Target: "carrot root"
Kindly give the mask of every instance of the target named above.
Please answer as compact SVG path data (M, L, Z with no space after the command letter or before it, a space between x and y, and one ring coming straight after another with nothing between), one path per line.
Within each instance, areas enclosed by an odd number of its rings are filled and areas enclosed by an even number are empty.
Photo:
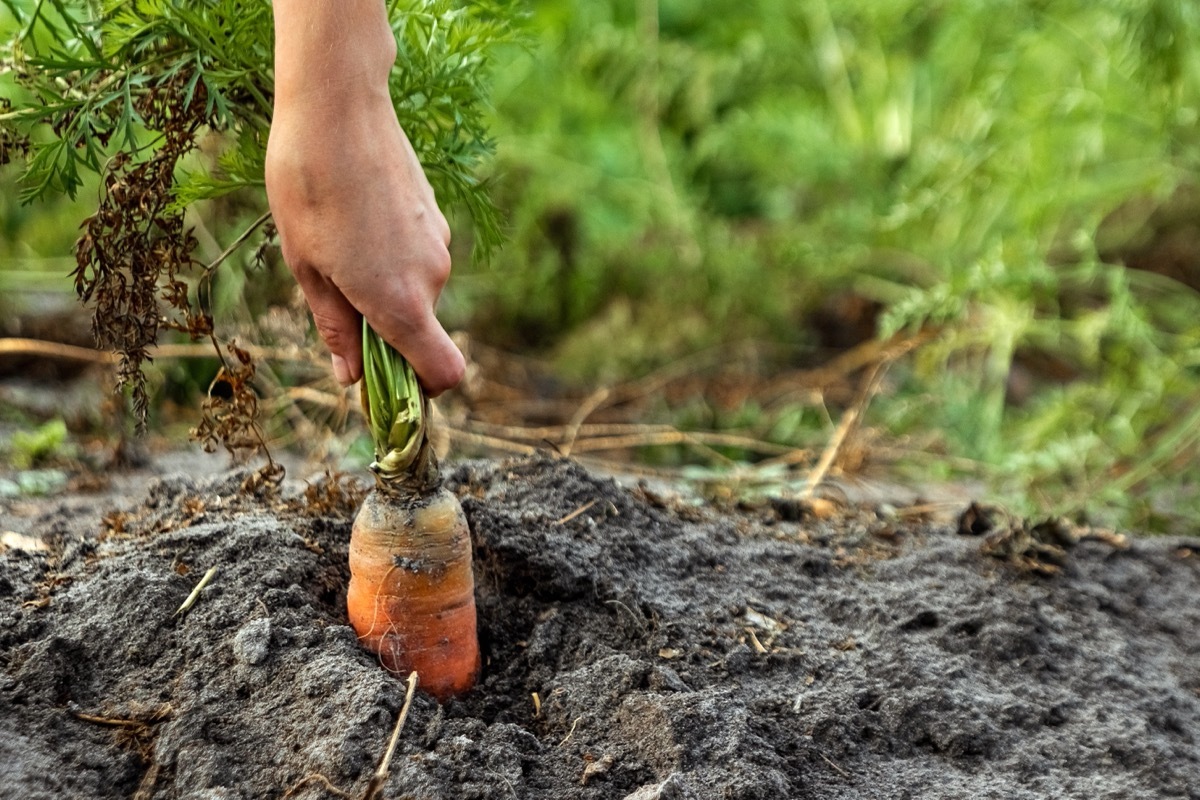
M477 679L481 665L477 634L470 536L460 504L454 494L439 488L426 497L408 498L372 491L355 520L350 545L351 579L347 599L348 617L364 646L378 654L381 664L395 675L404 676L415 670L420 676L420 687L441 702L470 690Z

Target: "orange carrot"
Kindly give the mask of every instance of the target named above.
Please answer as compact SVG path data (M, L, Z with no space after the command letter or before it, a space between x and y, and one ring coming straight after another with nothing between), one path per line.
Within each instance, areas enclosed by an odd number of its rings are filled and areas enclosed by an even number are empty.
M367 326L365 330L363 402L375 444L377 486L366 499L354 523L350 545L351 579L347 599L348 617L364 646L378 654L383 667L402 677L417 670L420 687L441 702L471 689L480 670L470 536L461 506L453 494L439 485L438 470L426 432L427 402L408 363Z
M414 670L420 675L420 687L441 701L471 689L480 669L470 537L458 498L443 488L412 503L406 503L377 490L368 495L355 521L350 546L351 579L347 599L349 618L365 647L377 653L385 669L404 677Z

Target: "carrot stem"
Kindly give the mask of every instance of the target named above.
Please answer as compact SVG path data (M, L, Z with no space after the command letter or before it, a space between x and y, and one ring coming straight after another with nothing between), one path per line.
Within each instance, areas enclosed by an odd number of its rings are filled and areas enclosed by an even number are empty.
M363 330L364 381L361 399L374 445L375 462L370 466L383 488L401 486L408 489L425 490L437 481L437 466L427 434L428 401L413 369L406 359L367 324L364 318Z

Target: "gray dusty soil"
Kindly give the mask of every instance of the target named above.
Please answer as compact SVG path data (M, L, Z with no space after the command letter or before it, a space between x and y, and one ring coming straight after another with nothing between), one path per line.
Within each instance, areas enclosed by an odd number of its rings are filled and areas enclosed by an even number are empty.
M403 731L385 793L392 798L662 798L1200 798L1200 540L1135 539L1127 550L1088 540L1071 547L1058 575L1039 575L981 553L981 536L863 506L817 521L785 503L719 512L599 478L568 462L542 459L462 464L447 479L463 500L475 543L484 676L476 691L443 707L418 696ZM52 543L49 553L10 549L0 557L0 798L318 798L362 795L403 701L403 684L380 669L343 621L346 549L354 498L326 483L303 495L242 490L243 473L199 479L179 474L152 481L114 515L55 505L23 521L24 531ZM189 613L175 612L210 567L218 570Z

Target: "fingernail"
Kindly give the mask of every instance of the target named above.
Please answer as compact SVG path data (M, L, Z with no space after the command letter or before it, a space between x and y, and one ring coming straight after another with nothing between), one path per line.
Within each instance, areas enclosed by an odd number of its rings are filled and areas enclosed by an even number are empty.
M335 353L332 357L332 367L335 378L340 385L344 387L352 384L349 367L345 359Z

